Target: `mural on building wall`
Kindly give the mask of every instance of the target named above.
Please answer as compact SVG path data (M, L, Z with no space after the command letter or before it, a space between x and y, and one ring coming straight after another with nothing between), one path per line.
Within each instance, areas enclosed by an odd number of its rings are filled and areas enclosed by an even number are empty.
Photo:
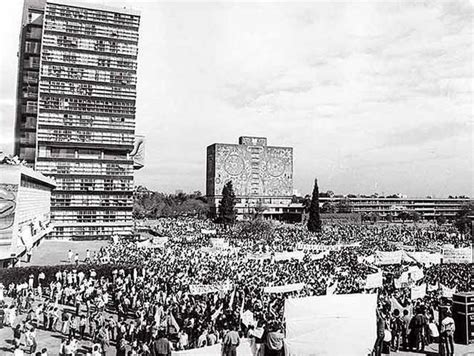
M220 144L215 146L215 154L213 150L208 151L208 192L216 195L220 195L226 182L232 181L235 192L237 196L291 196L293 192L293 153L292 148L284 147L273 147L257 145L230 145ZM215 178L215 183L211 181Z
M12 228L14 221L16 206L16 198L18 189L18 185L12 184L0 184L0 232L3 234L7 233Z
M139 169L143 167L145 163L145 140L144 136L138 135L136 135L134 141L134 147L132 151L131 150L130 155L133 159L134 163L134 167L135 169Z

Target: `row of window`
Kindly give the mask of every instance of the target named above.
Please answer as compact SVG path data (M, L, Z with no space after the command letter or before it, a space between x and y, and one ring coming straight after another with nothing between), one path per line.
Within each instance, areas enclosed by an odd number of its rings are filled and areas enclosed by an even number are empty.
M64 51L56 49L44 48L42 52L43 61L47 61L65 63L72 63L80 65L85 65L95 67L124 69L136 71L137 67L136 60L132 59L112 57L99 54L77 53L72 53L69 51ZM63 58L66 53L66 60Z
M40 39L42 34L42 28L40 27L36 27L30 26L26 28L26 38L29 39Z
M46 7L46 13L48 20L52 16L76 19L83 21L97 22L98 24L107 23L122 26L138 27L139 25L140 17L135 15L113 12L82 8L72 7L65 5L48 3Z
M23 82L26 83L36 83L38 82L39 74L37 71L33 71L27 70L23 72Z
M138 48L136 44L118 42L114 40L91 39L87 38L81 38L70 36L57 35L48 33L45 33L42 41L45 46L55 46L67 48L92 51L105 52L124 55L137 56L138 52ZM37 52L26 52L29 53L39 53L39 47Z
M118 223L111 226L90 226L70 227L56 226L52 233L50 237L58 239L75 237L78 238L85 237L83 238L88 238L92 237L101 238L109 237L115 234L131 234L132 230L131 224L127 224L127 221L123 221L121 227Z
M102 70L96 68L92 69L73 67L69 67L62 65L54 65L46 64L42 66L41 72L42 76L51 76L59 78L76 79L86 81L103 82L115 85L136 85L136 74L129 72L121 72ZM66 54L62 55L66 57Z
M93 142L101 144L127 144L125 145L133 144L134 138L133 134L123 133L105 132L95 131L79 130L57 129L51 129L49 130L41 129L38 133L38 138L43 141L66 142Z
M39 68L40 58L39 56L30 56L29 58L24 60L23 63L23 68L26 69L32 68L33 69L37 69Z
M39 161L37 164L37 169L43 173L48 174L72 174L103 175L126 176L133 176L133 169L131 165L120 164L100 164L102 163L95 164L79 162L72 163L68 162L47 162Z
M41 43L36 41L25 41L25 53L30 54L39 54L41 50Z
M125 87L98 85L89 84L43 80L40 84L41 91L51 94L70 95L89 96L109 98L112 97L119 99L128 99L132 100L136 98L136 92L134 88L129 87Z
M45 30L64 32L71 34L78 34L90 36L98 36L112 38L119 40L123 39L138 42L138 31L114 26L109 26L105 24L96 24L84 22L79 22L71 20L53 19L51 18L46 21L45 26Z
M107 113L121 115L135 115L135 107L134 102L126 102L109 100L97 99L63 98L44 96L40 96L40 109L53 110L72 111L96 113Z
M101 196L91 195L89 196L85 195L75 196L67 194L54 194L52 197L52 205L55 207L93 207L91 206L100 207L127 207L133 205L133 199L122 196L115 197L111 195L109 196L105 195Z
M98 128L121 129L134 129L134 119L130 118L110 116L112 117L81 114L75 114L67 113L69 114L55 113L41 113L41 125L56 125L90 127Z

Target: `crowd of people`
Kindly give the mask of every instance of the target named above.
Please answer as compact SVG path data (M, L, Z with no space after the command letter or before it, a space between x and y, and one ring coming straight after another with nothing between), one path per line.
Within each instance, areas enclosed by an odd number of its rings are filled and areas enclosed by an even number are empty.
M160 243L146 246L131 240L120 240L87 257L92 268L87 274L71 268L50 276L34 276L31 281L22 281L4 287L9 302L1 308L6 325L13 328L14 346L25 345L30 354L36 352L36 329L44 329L64 336L58 352L62 355L74 355L81 340L87 340L90 345L88 352L94 356L103 354L112 347L118 355L169 355L172 350L187 350L221 343L224 355L233 355L241 337L250 339L255 355L283 355L285 326L283 307L285 298L328 294L328 287L336 294L359 293L378 293L377 336L374 351L376 355L389 348L421 350L435 338L441 337L451 355L453 327L448 312L439 324L438 310L440 305L450 303L439 288L427 292L426 296L414 300L410 299L410 286L395 288L394 281L411 266L418 266L424 275L417 283L444 286L462 291L468 291L472 264L420 264L415 261L379 266L364 259L378 251L396 251L406 247L418 251L439 251L444 244L460 247L469 246L470 236L462 235L450 226L424 226L395 224L379 225L327 225L320 234L309 233L304 225L261 222L224 230L210 221L187 218L156 220L151 227ZM302 244L340 246L322 254L305 250L303 258L275 259L277 253L297 251ZM383 286L371 289L364 288L367 275L383 271ZM302 283L305 287L285 293L267 293L264 288ZM116 267L107 276L92 269L104 262ZM27 314L18 324L17 315ZM387 342L387 330L391 336Z

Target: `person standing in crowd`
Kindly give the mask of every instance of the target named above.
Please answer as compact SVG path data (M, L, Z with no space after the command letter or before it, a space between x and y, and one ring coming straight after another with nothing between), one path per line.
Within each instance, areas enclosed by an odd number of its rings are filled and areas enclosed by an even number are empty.
M386 324L385 317L382 312L378 307L376 312L377 322L377 336L374 347L374 356L381 356L382 352L383 345L385 333L385 322Z
M79 264L79 254L76 252L74 256L74 262L76 266Z
M158 337L153 343L151 349L151 355L154 356L171 356L171 345L170 341L166 338L164 331L165 330L159 330L158 333Z
M411 319L410 326L412 337L411 335L413 341L412 348L414 347L416 351L424 352L425 344L425 331L428 323L425 314L425 310L423 306L417 307L417 312L415 316Z
M71 264L72 264L73 254L72 250L70 248L67 255L68 259L68 263Z
M390 326L392 337L392 347L393 351L397 352L399 350L400 346L400 341L402 333L403 327L403 321L400 315L400 311L399 309L395 309L392 316L391 323L391 328Z
M442 321L440 330L441 334L441 347L445 350L444 356L454 356L454 343L453 338L455 330L455 323L452 317L452 314L450 310L448 310L445 317Z
M271 325L270 331L267 334L265 342L265 356L284 356L284 336L279 326L278 326L276 322Z
M233 325L232 329L227 332L224 337L222 346L223 348L223 355L226 356L236 356L237 354L237 348L240 344L240 337L236 329L235 325Z

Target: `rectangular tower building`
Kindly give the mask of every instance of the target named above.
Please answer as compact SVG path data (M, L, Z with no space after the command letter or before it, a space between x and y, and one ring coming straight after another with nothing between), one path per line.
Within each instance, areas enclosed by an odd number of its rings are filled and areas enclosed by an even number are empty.
M213 212L217 214L219 202L222 198L222 189L227 182L231 181L237 200L236 208L239 218L243 218L247 215L250 217L260 212L267 217L279 219L293 212L295 208L291 202L293 193L293 148L286 147L267 146L267 139L262 137L239 137L239 144L226 144L216 143L207 147L207 166L206 193Z
M57 186L52 195L52 217L55 228L51 237L87 239L105 238L115 234L122 235L130 234L132 230L133 188L133 158L131 154L134 150L138 39L140 16L136 11L67 0L26 0L23 14L19 60L18 101L16 128L16 154L41 172L55 179Z

